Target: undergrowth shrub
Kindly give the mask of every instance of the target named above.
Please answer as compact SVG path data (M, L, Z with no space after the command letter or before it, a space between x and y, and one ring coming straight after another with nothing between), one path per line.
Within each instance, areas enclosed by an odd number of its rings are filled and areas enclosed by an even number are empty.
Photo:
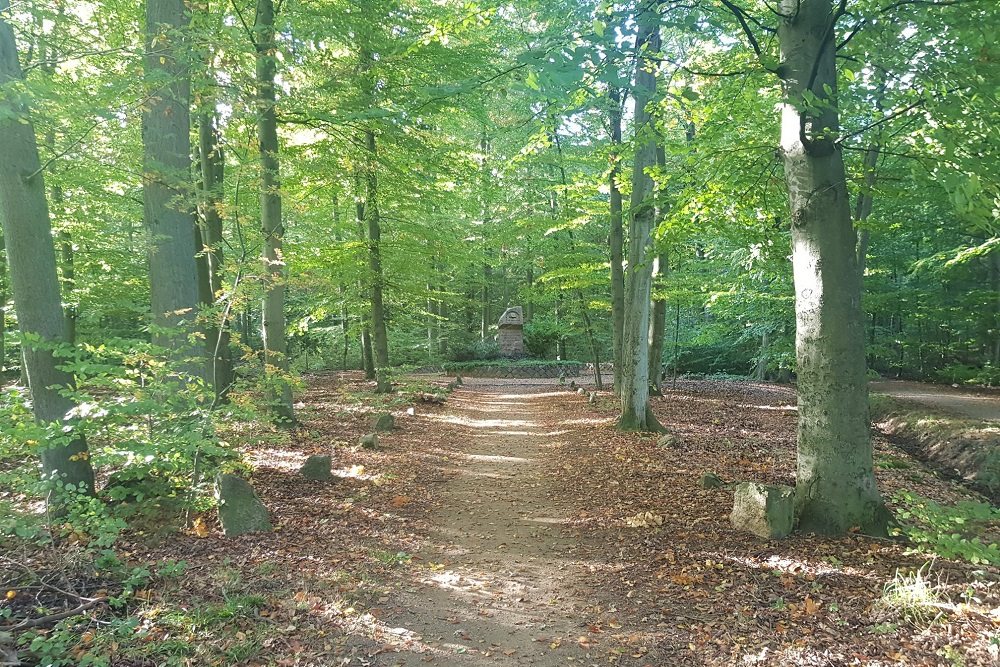
M894 534L905 536L914 546L915 550L948 558L965 560L974 564L1000 565L1000 546L997 542L1000 537L1000 509L983 502L963 501L951 506L946 506L908 491L895 494L894 500L899 506L896 516L901 525L894 529Z

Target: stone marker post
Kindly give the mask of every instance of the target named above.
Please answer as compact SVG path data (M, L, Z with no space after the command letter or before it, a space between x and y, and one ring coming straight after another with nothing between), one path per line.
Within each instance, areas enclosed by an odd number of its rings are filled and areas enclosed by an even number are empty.
M499 332L497 342L502 355L508 357L518 357L524 355L525 351L523 337L523 314L521 306L513 306L504 311L498 322L498 328Z

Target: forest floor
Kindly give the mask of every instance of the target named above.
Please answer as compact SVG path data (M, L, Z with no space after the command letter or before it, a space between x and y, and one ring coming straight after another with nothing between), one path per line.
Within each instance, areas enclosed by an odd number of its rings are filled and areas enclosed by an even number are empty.
M135 534L124 544L125 557L157 574L131 610L137 625L133 639L87 640L73 655L110 654L113 667L180 665L390 665L493 666L618 665L626 667L693 665L996 665L1000 657L1000 570L918 554L899 543L853 535L834 539L801 534L771 542L734 531L727 520L732 498L727 491L700 489L697 478L708 469L728 479L792 483L794 467L795 407L787 389L754 383L683 381L652 405L675 438L661 447L657 437L615 431L615 400L606 391L595 404L552 381L468 380L441 405L419 402L415 393L374 400L370 385L355 374L312 375L299 408L303 426L290 435L272 431L247 451L255 487L272 514L276 532L225 539L207 513L199 530L157 539ZM877 437L878 478L887 499L904 488L945 504L975 497ZM396 415L396 428L375 452L355 446L376 410L387 408ZM334 482L307 481L296 472L307 455L334 453ZM973 527L995 542L1000 526ZM406 381L443 385L447 378L425 377ZM182 577L162 564L184 562Z

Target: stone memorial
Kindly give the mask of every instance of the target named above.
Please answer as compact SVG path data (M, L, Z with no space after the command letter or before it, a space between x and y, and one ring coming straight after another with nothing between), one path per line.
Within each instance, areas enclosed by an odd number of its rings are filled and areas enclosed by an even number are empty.
M333 477L331 468L332 466L332 457L329 455L313 455L308 457L304 464L300 467L300 474L305 478L316 481L330 481Z
M507 309L500 318L498 322L498 336L497 340L501 355L509 357L518 357L524 355L525 351L523 337L523 312L521 306L515 306Z
M256 532L270 532L272 528L268 511L250 484L241 478L231 474L220 474L216 479L216 497L218 501L218 516L225 536L234 536Z

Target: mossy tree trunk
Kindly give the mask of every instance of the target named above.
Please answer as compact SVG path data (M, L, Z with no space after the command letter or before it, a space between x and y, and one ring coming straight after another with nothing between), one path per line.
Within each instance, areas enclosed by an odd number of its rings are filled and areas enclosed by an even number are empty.
M617 425L623 430L656 431L661 429L649 405L649 333L653 260L652 235L655 217L653 197L653 181L648 170L656 163L656 139L652 116L648 107L654 98L656 89L655 59L660 47L658 3L653 3L637 15L638 33L636 41L635 115L636 148L633 168L628 251L628 265L626 275L624 322L622 338L622 367L620 397L622 411Z
M796 342L799 417L796 490L800 529L836 535L856 528L871 534L885 534L889 516L876 485L873 468L861 305L861 281L858 273L857 236L852 224L844 165L838 139L837 82L835 65L836 21L832 0L781 0L778 35L782 65L783 101L781 143L792 219L793 268L797 325ZM820 103L810 105L805 98L814 96Z

